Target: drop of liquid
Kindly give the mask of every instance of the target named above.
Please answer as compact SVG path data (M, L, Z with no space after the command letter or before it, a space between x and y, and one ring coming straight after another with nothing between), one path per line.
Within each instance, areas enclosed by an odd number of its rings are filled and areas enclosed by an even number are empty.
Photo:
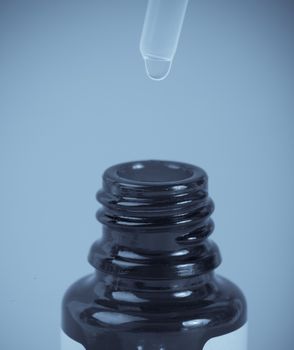
M145 66L148 77L152 79L153 80L157 80L157 81L165 79L168 75L169 74L172 62L171 60L157 58L147 57L149 56L145 57Z

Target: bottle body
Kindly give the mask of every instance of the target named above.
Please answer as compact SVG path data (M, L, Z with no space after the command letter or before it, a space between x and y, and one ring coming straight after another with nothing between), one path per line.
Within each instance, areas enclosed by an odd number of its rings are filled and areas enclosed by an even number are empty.
M220 264L221 258L217 247L208 237L213 229L213 223L210 218L214 206L207 194L207 176L200 168L176 162L145 161L145 162L127 163L108 169L104 175L104 186L97 196L103 207L96 215L103 224L103 231L101 239L93 244L89 256L89 262L95 268L94 273L79 280L69 288L63 299L62 322L62 350L179 350L182 346L187 350L246 350L246 301L240 289L231 282L215 273L214 269Z

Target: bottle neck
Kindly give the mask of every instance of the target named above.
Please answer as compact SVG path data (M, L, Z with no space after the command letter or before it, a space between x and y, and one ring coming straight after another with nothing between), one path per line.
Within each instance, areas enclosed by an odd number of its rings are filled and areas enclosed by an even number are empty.
M210 216L214 209L214 204L208 195L207 174L200 168L181 163L174 163L159 161L146 161L141 164L127 163L109 168L103 176L103 187L97 194L98 201L102 204L102 208L97 212L97 218L103 225L102 238L93 245L89 255L89 263L100 271L119 278L127 278L141 280L175 280L185 278L193 278L210 273L220 264L221 260L218 248L208 237L214 229L214 224Z
M217 267L221 261L220 254L217 245L209 239L202 239L192 244L183 244L184 237L192 232L158 232L154 233L137 231L133 232L123 232L114 230L108 227L104 227L101 239L95 242L90 250L89 259L90 264L97 270L119 278L127 278L139 280L175 280L183 278L191 278L196 277L200 280L202 275L207 275Z

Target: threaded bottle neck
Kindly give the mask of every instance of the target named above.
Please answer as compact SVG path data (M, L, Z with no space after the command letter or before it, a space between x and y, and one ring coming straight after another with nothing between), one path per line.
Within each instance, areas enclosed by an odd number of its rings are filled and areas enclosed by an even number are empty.
M221 260L217 246L207 238L212 233L214 226L211 217L214 207L213 203L208 194L208 179L206 173L200 168L189 164L169 161L150 160L119 164L106 170L103 176L103 188L97 194L98 201L102 204L102 208L97 212L97 218L104 226L102 239L94 244L89 255L89 261L97 269L110 274L123 277L147 279L171 279L191 277L207 273L217 267Z

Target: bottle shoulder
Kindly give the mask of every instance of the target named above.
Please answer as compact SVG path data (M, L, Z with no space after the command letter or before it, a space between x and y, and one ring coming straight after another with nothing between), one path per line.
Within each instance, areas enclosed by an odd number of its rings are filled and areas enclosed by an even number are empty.
M217 285L219 298L222 299L233 300L231 301L237 300L246 307L246 299L241 289L233 282L229 279L223 276L216 274L215 277L215 281L216 285Z
M215 296L214 296L212 305L208 306L208 310L212 310L212 317L210 325L211 327L220 328L225 324L228 330L232 331L242 326L246 323L247 319L247 304L246 299L242 291L235 283L228 279L220 275L216 275L215 278L216 287L217 285Z
M106 286L99 280L95 274L91 274L80 279L71 285L66 292L63 301L63 309L64 319L71 319L79 323L90 324L96 327L125 329L160 327L167 330L205 328L213 328L221 334L224 326L230 331L240 328L246 321L247 315L246 299L238 286L229 280L216 274L212 281L206 284L204 290L185 290L175 293L158 293L158 298L148 299L149 295L142 293L141 294L118 290L117 286Z
M92 295L93 297L93 289L95 285L95 276L93 273L87 275L80 278L74 282L69 286L64 294L62 301L63 306L64 305L73 301L87 302L92 303L91 298Z

